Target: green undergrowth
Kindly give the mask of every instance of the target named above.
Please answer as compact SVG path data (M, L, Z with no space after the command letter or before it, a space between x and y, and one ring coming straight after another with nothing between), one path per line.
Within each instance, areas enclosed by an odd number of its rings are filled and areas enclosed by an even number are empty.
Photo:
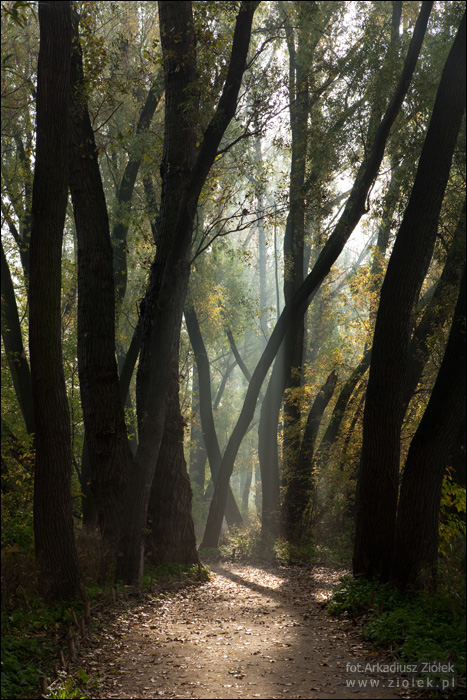
M437 593L424 591L416 592L402 592L393 586L348 575L344 577L334 591L328 609L332 615L345 615L362 625L362 637L376 647L391 653L391 658L399 659L407 664L430 662L454 663L456 669L458 689L450 693L449 697L465 697L466 654L465 649L465 592L460 588L454 591L451 581L449 586L441 585ZM439 680L440 675L434 672L433 677Z
M78 668L73 674L61 673L58 680L54 682L52 687L46 697L55 700L65 700L78 698L85 699L93 697L93 689L98 687L98 682L91 677L84 669Z
M84 614L84 602L79 599L52 605L47 603L36 594L34 555L28 543L4 546L2 553L2 653L1 698L6 700L41 698L39 678L45 676L51 678L53 665L58 663L58 653L61 648L67 656L67 631L74 626L72 609L79 620ZM134 587L118 585L117 598L124 605L147 597L168 596L185 586L201 584L211 578L208 567L167 564L162 566L147 566L141 587ZM85 669L79 667L79 657L68 673L60 672L60 677L52 683L48 698L89 698L95 696L96 680L90 677ZM86 562L81 561L85 573L86 591L92 608L107 612L100 618L92 617L91 631L104 624L112 609L110 605L113 585L108 578L106 584L96 584L97 572L86 568Z
M203 548L200 552L202 559L206 561L216 560L275 564L286 565L306 565L322 563L348 566L350 564L351 554L350 540L348 535L337 534L318 544L311 539L304 538L301 542L292 543L283 537L276 538L262 534L260 523L256 519L251 521L244 527L240 528L232 527L223 535L218 548Z
M39 698L39 676L50 675L51 665L56 662L58 649L66 647L66 631L73 625L72 608L78 617L84 615L84 604L81 599L53 605L47 604L40 598L28 592L24 592L25 597L22 604L9 609L2 601L2 655L1 698Z
M155 586L164 584L173 580L178 580L186 583L210 580L210 573L207 567L195 565L183 565L171 563L156 566L148 565L145 568L145 572L143 582L143 588L148 588L152 585Z

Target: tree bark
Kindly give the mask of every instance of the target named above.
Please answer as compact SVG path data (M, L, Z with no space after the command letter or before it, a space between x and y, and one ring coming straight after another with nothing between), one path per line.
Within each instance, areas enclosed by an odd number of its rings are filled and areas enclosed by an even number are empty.
M393 554L399 477L400 447L400 434L403 417L403 393L405 384L411 315L430 261L436 236L438 219L450 170L451 162L465 107L465 20L464 16L443 71L412 191L394 247L383 284L375 328L372 356L364 418L362 451L356 498L356 528L353 565L355 574L363 574L368 577L380 576L387 581Z
M68 186L67 159L68 104L70 85L71 29L71 2L39 2L40 44L38 63L36 124L37 130L34 182L33 186L30 261L30 342L31 372L36 426L35 440L36 452L34 497L34 533L40 592L47 598L57 600L83 595L73 530L71 490L71 438L69 413L63 369L61 343L61 315L60 311L62 238L66 211Z
M305 176L307 149L309 101L308 76L310 69L310 45L312 41L309 33L300 28L297 32L297 43L290 21L286 19L286 33L289 56L289 105L292 142L291 165L289 184L289 209L284 237L284 297L286 304L303 281L304 274ZM296 325L289 328L284 341L285 351L280 353L276 360L267 391L267 398L262 407L258 432L258 453L263 494L262 503L262 533L278 536L280 528L280 517L279 460L277 446L277 429L282 398L287 385L291 389L300 388L304 333L304 317ZM294 401L284 400L284 465L291 469L290 461L296 459L297 436L292 437L293 431L300 419L300 411Z
M193 368L192 404L191 408L193 419L192 417L190 440L190 465L189 474L192 485L195 486L195 498L201 501L205 486L205 472L207 457L207 453L205 448L201 423L200 410L200 402L199 379L197 366L195 361Z
M31 434L35 432L34 411L30 370L23 343L20 323L12 279L2 244L1 249L1 283L2 305L2 337L6 355L12 378L16 396L23 416L27 432Z
M333 394L337 381L337 374L334 370L329 376L317 395L309 412L297 462L292 469L288 479L285 473L287 487L283 505L287 538L291 541L298 540L304 534L301 527L303 519L313 488L313 458L316 439L323 414Z
M197 150L198 132L195 40L191 2L160 2L159 11L165 72L165 136L163 162L161 167L162 179L161 203L158 230L158 246L143 310L144 323L143 338L137 380L138 419L140 440L128 493L122 553L117 566L117 576L129 583L139 580L146 510L165 423L165 407L174 353L178 346L182 317L190 270L192 234L198 199L216 155L222 137L235 112L250 40L251 25L258 2L242 2L237 18L226 81L214 115Z
M125 489L128 482L132 461L120 392L118 373L115 351L115 291L113 271L113 256L106 202L99 167L94 135L84 95L83 69L78 29L78 14L72 12L73 37L72 74L72 87L70 100L69 181L72 198L78 245L78 362L81 396L93 495L97 508L100 529L105 542L112 550L116 550L121 526Z
M121 554L117 562L117 577L133 584L140 579L147 507L164 431L166 407L182 315L184 299L188 280L192 217L186 198L186 189L195 154L194 128L188 118L196 114L197 104L194 88L196 76L196 56L191 2L159 2L159 14L164 61L166 94L165 107L165 133L163 163L161 167L162 185L158 246L155 260L152 266L149 287L141 310L143 327L139 366L137 376L137 405L139 444L135 460L135 466L127 493L127 504Z
M119 307L125 295L127 284L127 237L129 226L128 220L129 208L132 199L137 177L142 161L142 153L137 153L129 158L116 193L117 217L112 229L113 260L116 298L116 306ZM137 137L147 132L155 112L163 94L163 77L161 73L156 78L150 88L140 114L136 130Z
M466 208L465 202L445 263L442 273L432 296L427 304L421 319L414 332L408 348L408 362L405 381L403 407L404 414L422 376L423 370L429 358L431 350L430 340L443 324L446 318L451 317L456 301L456 296L465 258L465 220Z
M337 400L327 427L316 453L315 460L319 469L325 466L331 449L338 436L339 430L347 408L357 385L364 375L370 365L371 355L371 348L365 354L359 364L352 373L343 386Z
M195 310L191 305L185 305L184 315L189 336L197 364L199 383L200 416L204 442L208 456L213 483L215 483L222 459L221 452L217 437L211 401L211 382L209 361ZM243 526L243 519L229 485L229 491L225 515L228 525Z
M178 357L172 372L171 390L168 398L163 438L160 449L148 506L148 519L149 533L146 539L148 558L155 565L173 562L184 564L198 564L195 534L191 511L192 492L184 455L184 432L185 424L180 410L178 376Z
M402 480L398 511L394 554L391 577L399 587L433 587L436 582L436 570L438 547L439 514L443 477L461 428L465 423L466 389L466 355L465 332L466 308L466 279L465 264L460 291L444 356L430 400L409 449Z

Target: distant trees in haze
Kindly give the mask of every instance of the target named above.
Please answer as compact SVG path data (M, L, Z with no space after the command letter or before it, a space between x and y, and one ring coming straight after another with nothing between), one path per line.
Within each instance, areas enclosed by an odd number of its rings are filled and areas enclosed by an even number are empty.
M55 599L81 591L73 532L72 480L85 502L83 526L98 524L105 555L115 563L115 577L131 584L141 579L145 548L152 562L199 563L192 506L204 531L202 547L217 547L225 515L228 525L243 523L253 476L264 537L286 534L292 542L311 541L332 511L348 523L356 513L354 572L416 586L435 579L441 486L462 426L465 376L459 363L465 350L462 273L465 265L464 136L465 28L461 3L169 2L152 3L39 3L39 30L29 7L19 19L5 2L2 203L2 351L7 409L2 417L5 493L14 501L12 441L33 433L36 464L34 506L36 548L42 593ZM198 423L190 450L188 422ZM56 22L66 27L52 47ZM190 479L196 482L194 504Z

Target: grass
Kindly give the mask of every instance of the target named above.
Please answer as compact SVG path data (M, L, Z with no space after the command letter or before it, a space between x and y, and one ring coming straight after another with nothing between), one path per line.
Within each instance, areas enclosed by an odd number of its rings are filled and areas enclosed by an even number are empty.
M379 649L390 651L392 657L411 664L415 663L436 661L455 664L459 689L449 697L465 697L465 679L466 663L465 640L465 595L461 591L455 592L450 588L441 586L436 594L425 592L402 592L388 584L382 584L359 577L345 576L335 590L329 604L329 612L334 615L347 615L362 624L362 637ZM434 678L439 680L439 674L434 673Z

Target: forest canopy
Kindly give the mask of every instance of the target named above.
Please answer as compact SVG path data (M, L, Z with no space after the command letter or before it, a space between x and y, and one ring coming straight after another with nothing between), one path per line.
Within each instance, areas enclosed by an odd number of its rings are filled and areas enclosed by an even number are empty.
M40 593L52 601L84 594L79 539L86 532L98 532L100 573L131 584L141 581L144 563L198 565L201 554L217 549L224 530L257 524L264 544L277 539L295 551L311 546L340 552L356 573L408 587L436 586L440 567L461 568L465 515L465 10L462 2L200 2L2 2L2 553L35 559Z

